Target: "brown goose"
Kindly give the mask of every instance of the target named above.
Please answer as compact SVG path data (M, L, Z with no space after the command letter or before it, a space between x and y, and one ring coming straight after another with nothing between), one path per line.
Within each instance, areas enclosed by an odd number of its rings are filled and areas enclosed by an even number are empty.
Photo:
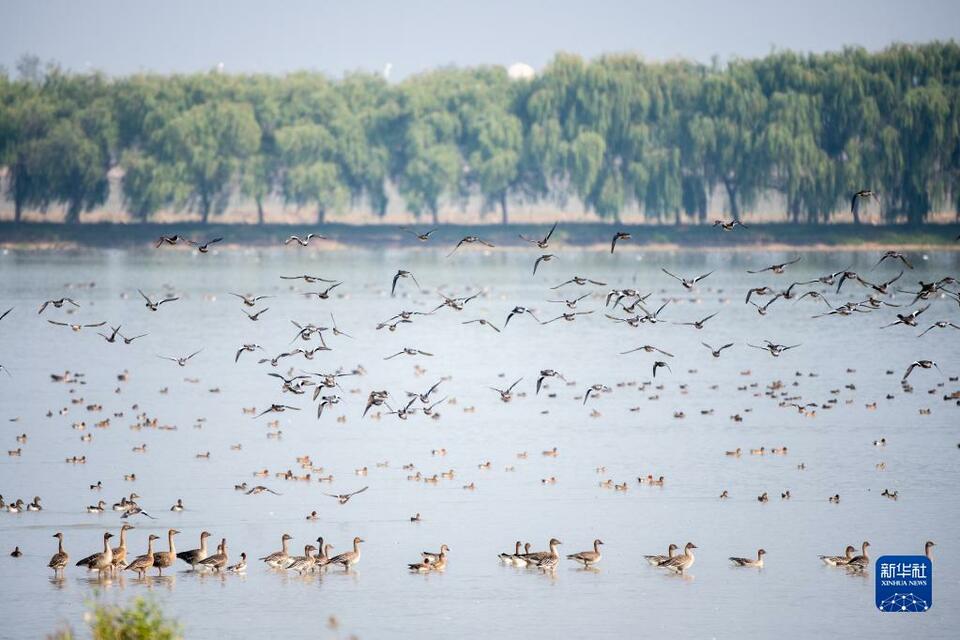
M173 566L177 557L174 542L174 536L181 532L171 528L168 532L168 540L169 550L166 552L156 552L154 555L154 565L158 570L158 575L162 577L162 569Z
M48 567L54 569L54 577L61 576L63 575L63 571L69 560L69 554L64 550L63 541L63 534L59 532L52 537L58 538L58 551L51 558L48 564Z
M207 569L217 572L219 572L226 567L229 561L227 550L227 543L225 538L222 538L220 545L220 550L219 552L200 561L199 565Z
M91 570L97 570L99 576L102 576L104 571L112 572L113 568L113 552L109 545L109 540L114 536L108 532L104 534L103 543L104 548L103 551L92 555L84 559L77 563L78 566L86 566Z
M200 534L200 547L197 549L185 551L176 554L176 557L182 560L188 564L195 570L198 564L208 556L207 542L207 538L211 536L210 532L204 531Z
M605 544L599 539L595 539L593 545L593 551L584 551L577 553L568 555L567 558L580 563L586 568L600 561L602 556L598 546Z
M330 559L329 564L339 564L343 566L347 572L351 567L359 562L361 556L360 543L365 541L361 538L356 536L353 540L353 550L337 555Z
M138 557L125 567L125 570L129 570L137 572L139 580L145 577L147 570L154 566L154 562L153 541L160 538L152 533L148 538L148 549L146 554Z

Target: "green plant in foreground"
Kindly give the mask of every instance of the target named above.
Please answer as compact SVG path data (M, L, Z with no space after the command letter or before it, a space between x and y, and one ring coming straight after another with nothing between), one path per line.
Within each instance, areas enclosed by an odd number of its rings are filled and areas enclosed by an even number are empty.
M85 621L88 623L93 640L172 640L183 637L180 625L174 620L166 618L158 604L144 598L138 597L128 606L98 604L92 605L92 610L85 615ZM72 640L76 637L72 630L66 629L49 636L50 640Z

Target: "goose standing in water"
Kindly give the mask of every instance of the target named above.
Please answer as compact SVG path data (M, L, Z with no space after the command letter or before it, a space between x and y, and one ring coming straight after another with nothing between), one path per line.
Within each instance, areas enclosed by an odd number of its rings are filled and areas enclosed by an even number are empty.
M559 555L556 548L563 543L553 537L549 542L549 551L546 556L540 558L535 562L535 566L546 572L547 571L554 571L559 563Z
M147 571L154 566L154 562L153 541L160 538L152 533L148 538L148 548L147 553L138 557L125 567L125 570L131 570L137 572L138 578L142 580L146 575Z
M595 539L593 545L593 551L584 551L577 553L568 555L567 558L583 564L584 568L588 568L592 565L600 561L602 556L598 546L605 544L599 539Z
M746 567L763 568L764 564L764 560L763 559L766 553L762 548L758 550L756 559L740 557L730 557L729 559L735 566Z
M870 546L869 541L863 541L861 549L861 554L854 557L845 565L848 570L853 573L863 573L869 566L870 559L867 551Z
M181 552L177 554L177 557L190 565L193 570L196 570L198 564L208 557L207 538L211 536L208 531L203 531L200 535L200 548Z
M360 543L365 541L361 538L356 536L353 540L353 550L338 555L330 559L329 564L341 564L347 572L351 567L359 562L361 556Z
M227 551L227 542L225 538L223 538L219 546L219 552L200 561L200 566L218 573L227 566L229 559Z
M280 551L274 552L265 557L259 559L273 568L278 568L282 569L287 567L292 561L288 549L288 543L293 537L288 534L284 533L281 539L281 543L282 547Z
M682 575L688 569L694 564L695 558L692 549L698 548L692 542L688 542L684 548L684 553L673 557L659 564L658 566L668 569Z
M832 556L820 555L819 557L826 565L835 567L847 565L853 559L856 550L854 546L848 545L845 550L845 555L839 556Z
M658 566L674 557L674 553L679 548L676 544L671 543L668 548L668 555L645 555L644 557L648 562L650 564L654 566Z
M154 555L154 565L158 570L158 576L162 576L162 569L173 566L177 557L174 542L174 536L181 532L174 529L168 529L168 542L169 550L166 552L156 552Z
M322 536L318 540L320 552L316 557L315 570L323 570L329 564L331 559L330 550L335 547L331 544L324 544Z
M54 577L63 577L63 571L69 560L69 554L64 550L63 541L63 534L59 532L52 536L58 539L58 550L51 558L48 564L48 567L54 569ZM15 553L19 553L19 548L15 549Z
M134 525L124 524L121 528L119 534L119 542L118 546L112 548L113 560L113 565L115 570L122 571L126 562L127 552L127 545L126 541L127 531L135 529Z
M114 536L108 532L103 536L103 551L91 555L77 562L75 566L85 566L90 570L98 570L98 576L102 576L105 570L112 574L114 556L113 551L109 545L109 540Z
M313 569L317 560L313 554L316 549L313 545L306 545L304 549L304 555L294 557L286 569L296 571L301 575L304 573Z

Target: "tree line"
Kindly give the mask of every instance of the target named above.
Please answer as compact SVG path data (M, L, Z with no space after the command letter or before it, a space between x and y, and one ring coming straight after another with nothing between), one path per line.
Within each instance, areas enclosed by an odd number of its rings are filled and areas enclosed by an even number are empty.
M122 169L122 198L131 218L147 222L157 210L173 208L198 212L205 223L239 193L257 204L261 223L265 199L278 196L289 205L314 208L320 223L330 211L361 203L383 216L391 183L411 213L436 220L441 202L463 202L477 197L506 224L511 203L536 202L561 205L573 197L602 219L616 220L627 207L637 207L648 220L705 222L710 194L719 188L730 216L736 219L764 193L780 193L791 222L823 223L850 206L851 194L864 188L876 191L884 221L921 224L933 210L960 210L960 45L940 42L916 46L898 45L873 53L855 47L824 54L773 53L763 58L708 65L684 61L649 63L634 55L608 55L590 60L562 53L531 80L511 80L503 67L443 68L390 84L378 75L357 73L335 80L318 73L294 73L283 76L222 74L105 76L99 73L71 73L25 56L14 73L0 71L0 161L18 222L24 209L64 205L68 223L104 204L109 194L108 171Z

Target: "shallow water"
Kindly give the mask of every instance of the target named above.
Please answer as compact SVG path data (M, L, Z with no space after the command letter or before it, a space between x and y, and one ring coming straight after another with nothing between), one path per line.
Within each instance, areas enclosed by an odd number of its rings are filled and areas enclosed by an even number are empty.
M122 602L149 593L195 637L357 635L363 639L396 635L597 636L766 637L776 633L860 637L954 637L958 621L959 408L942 396L960 388L960 334L953 330L881 329L897 310L811 320L827 307L816 300L777 301L763 318L742 301L749 286L787 284L851 266L876 282L895 276L900 268L869 253L808 253L783 276L744 273L793 256L761 252L603 253L565 252L530 277L535 252L495 252L367 251L291 251L11 253L0 255L0 310L17 307L0 325L0 361L13 375L0 375L0 407L5 449L23 448L21 457L0 456L0 490L5 500L43 496L42 513L0 513L1 616L3 637L39 637L65 623L79 629L89 601ZM83 508L102 497L109 505L134 490L155 521L135 516L129 555L144 553L147 535L178 528L177 549L194 549L201 529L228 539L232 562L245 550L252 560L246 576L202 576L178 568L169 578L93 580L71 563L64 580L52 580L47 565L59 530L74 561L97 550L104 530L118 531L119 513L87 514ZM925 615L884 615L874 608L874 579L822 566L816 556L870 539L872 555L921 553L925 539L936 540L934 606ZM293 534L296 552L321 535L345 552L356 534L367 540L357 569L301 578L272 572L253 559L277 549L282 532ZM576 274L653 293L650 302L675 297L662 316L687 322L721 310L704 330L664 323L632 329L603 318L603 286L550 288ZM551 535L562 540L561 553L585 550L598 536L606 542L597 571L584 572L564 560L554 576L499 565L496 556L520 538L543 550ZM367 375L342 379L344 401L317 420L311 397L285 394L267 372L324 371L361 365ZM233 358L240 343L259 342L270 355L290 349L294 320L329 326L330 312L351 338L326 336L331 349L311 361L288 357L275 369L255 363L260 353ZM360 416L369 390L389 389L395 402L407 391L424 391L445 375L439 394L457 401L440 407L441 419ZM373 327L402 309L428 310L439 304L438 287L451 296L487 288L459 314L447 308L390 332ZM640 557L689 540L700 548L688 577L669 576ZM958 272L958 253L911 254L916 269L903 276L903 288ZM513 305L533 306L542 320L558 316L563 307L545 300L596 292L577 307L595 314L541 326L528 316L502 323ZM121 322L126 335L150 334L129 346L106 343L90 328L76 334L45 319ZM332 485L272 478L307 454L335 478ZM838 402L810 418L763 394L778 379L803 402ZM445 542L452 551L444 574L410 575L405 565ZM305 273L344 280L328 301L295 294L320 288L277 278ZM229 291L274 295L259 323L248 321ZM652 353L617 354L647 342L675 354L652 386L620 385L651 381ZM939 298L919 320L922 329L939 319L960 323L957 303ZM183 298L150 313L135 290L158 295L166 282ZM752 555L761 545L768 552L764 570L733 569L726 557ZM659 271L661 265L684 276L716 271L691 294ZM907 364L918 358L935 359L943 370L914 370L908 395L898 382ZM68 317L64 309L35 313L41 300L69 295L83 306ZM457 476L436 485L407 481L406 462L428 476L453 468ZM572 384L555 381L535 397L537 371L549 367L562 372ZM776 358L746 345L766 340L801 346ZM274 401L304 408L254 419L240 408L265 408ZM401 279L395 300L388 291L397 267L412 270L427 294ZM177 430L130 429L140 411ZM49 373L84 372L85 385L52 383ZM267 485L283 495L242 495L233 484ZM342 506L322 492L348 492L369 485L371 489ZM614 388L584 406L581 393L594 382ZM504 404L490 386L504 388L522 376L514 401ZM834 302L865 298L868 290L849 282ZM156 355L185 355L204 348L184 369ZM715 360L699 342L736 344ZM750 456L748 449L788 446L788 455ZM435 356L384 358L408 345ZM630 484L626 493L598 487L607 478ZM637 484L647 474L667 477L662 488ZM486 317L504 332L461 321ZM267 438L271 419L278 419L283 438ZM188 508L183 514L167 511L179 497ZM897 502L879 496L884 488L899 490ZM6 555L16 544L25 552L17 561ZM86 465L65 464L64 458L82 455ZM325 626L330 614L341 622L337 632ZM105 429L93 424L122 411ZM92 282L96 287L67 289L64 284ZM101 479L101 494L86 489ZM723 455L740 446L740 459ZM540 455L555 446L559 457Z

